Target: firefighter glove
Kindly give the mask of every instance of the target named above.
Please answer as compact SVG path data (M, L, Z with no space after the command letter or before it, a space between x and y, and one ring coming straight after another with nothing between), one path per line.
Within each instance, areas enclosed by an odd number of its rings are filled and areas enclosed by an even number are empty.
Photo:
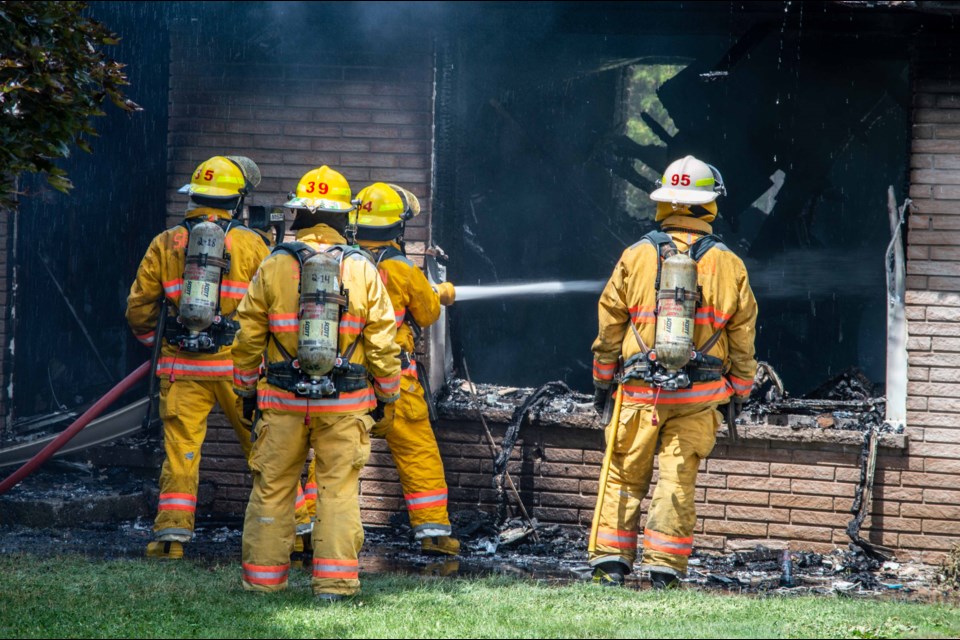
M446 306L452 305L455 301L456 295L455 289L453 284L449 282L444 282L436 285L436 290L439 297L439 301L441 305Z
M386 436L393 426L394 422L394 418L395 404L388 404L378 403L377 410L371 414L375 421L370 434L374 437L382 438Z
M598 387L595 388L594 407L598 415L602 416L604 412L608 396L609 396L609 389L603 389Z
M371 417L377 422L382 421L384 417L386 404L382 401L378 399L376 407L371 413Z
M252 422L257 406L257 399L255 395L251 397L242 397L242 414L244 419Z

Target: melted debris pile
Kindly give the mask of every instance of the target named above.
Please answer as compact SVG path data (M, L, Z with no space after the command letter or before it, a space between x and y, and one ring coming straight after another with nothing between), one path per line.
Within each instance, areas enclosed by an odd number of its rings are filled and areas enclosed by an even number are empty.
M877 395L877 388L861 370L854 368L839 374L802 398L791 397L784 387L780 377L770 364L760 361L752 395L738 423L746 425L784 426L794 429L832 429L864 432L874 429L882 433L902 432L885 422L885 397ZM512 387L475 383L473 387L478 402L474 404L469 381L452 378L437 403L441 416L454 419L475 418L479 408L489 420L515 425L517 417L516 411L538 394L542 394L524 415L530 420L549 426L561 423L566 426L591 428L603 426L593 409L592 396L572 391L558 383L550 383L537 389ZM554 384L546 395L541 392Z
M885 422L885 398L877 394L877 388L861 370L852 368L830 379L802 398L792 398L784 388L778 374L769 363L760 362L752 393L743 415L749 424L765 424L785 426L794 429L810 428L823 429L833 429L866 432L872 429L882 433L898 433L903 431L903 426L896 428Z
M932 580L932 568L921 565L877 561L856 547L827 554L779 549L758 546L751 551L743 551L721 556L693 554L686 582L703 586L750 592L771 592L800 595L810 593L873 596L891 593L927 593Z
M558 388L538 400L530 410L535 418L545 414L583 415L592 419L596 416L591 396L573 391L564 385L564 392L558 392ZM491 410L512 413L534 395L540 389L512 387L504 387L490 384L474 383L473 387L481 410L485 412ZM438 400L438 407L443 415L453 417L471 416L478 407L474 406L470 383L465 380L455 378L449 380L445 391Z
M806 399L815 399L849 401L868 401L877 397L875 384L859 369L854 367L843 372L827 381L806 395Z

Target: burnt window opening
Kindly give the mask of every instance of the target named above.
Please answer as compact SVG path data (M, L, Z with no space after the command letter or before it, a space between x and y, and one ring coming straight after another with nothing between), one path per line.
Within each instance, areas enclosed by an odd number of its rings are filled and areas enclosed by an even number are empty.
M759 27L736 37L660 37L646 48L602 36L578 35L534 53L519 50L532 43L514 42L494 54L491 47L470 47L471 56L460 60L457 83L464 88L458 102L456 213L435 221L451 254L451 279L461 284L607 278L622 250L653 228L652 207L644 202L657 177L671 160L691 153L720 168L730 195L720 200L715 230L746 263L760 307L756 357L773 365L794 398L814 391L830 378L854 368L864 372L877 396L884 393L887 349L885 255L890 239L886 192L891 185L899 202L905 196L908 161L908 50L878 37L845 38L841 33ZM557 378L584 392L591 388L590 345L596 335L596 294L469 302L451 308L454 360L467 361L474 380L511 386L535 386ZM535 64L538 59L570 60L579 54L591 60L593 71ZM513 59L531 60L536 68L517 75ZM594 57L606 49L617 50L598 62ZM636 69L648 75L631 85Z
M623 77L624 91L623 103L624 115L624 134L629 141L644 148L658 147L652 151L666 153L668 140L677 134L677 129L666 109L660 101L656 93L660 86L681 71L687 65L681 64L637 64L625 68ZM618 186L622 189L622 205L627 214L639 220L654 221L656 207L649 197L649 192L643 189L660 178L660 172L636 158L631 164L634 171L648 182L639 184L625 177Z

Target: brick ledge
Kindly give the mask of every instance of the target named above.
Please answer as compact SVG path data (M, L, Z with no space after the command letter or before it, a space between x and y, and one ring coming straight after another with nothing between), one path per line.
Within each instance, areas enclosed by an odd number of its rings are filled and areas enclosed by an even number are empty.
M828 429L813 427L771 425L767 424L751 425L738 425L738 436L741 440L801 443L815 443L860 446L863 442L863 432L854 430ZM605 427L592 412L580 413L542 413L534 412L530 417L530 425L534 427L599 430ZM470 423L479 424L476 410L453 409L442 405L438 407L441 419L440 423L442 429L443 423ZM905 450L908 446L908 434L881 433L879 445L885 448ZM512 414L511 410L487 408L481 412L488 424L501 426L509 424ZM727 430L724 426L718 433L719 441L728 441Z

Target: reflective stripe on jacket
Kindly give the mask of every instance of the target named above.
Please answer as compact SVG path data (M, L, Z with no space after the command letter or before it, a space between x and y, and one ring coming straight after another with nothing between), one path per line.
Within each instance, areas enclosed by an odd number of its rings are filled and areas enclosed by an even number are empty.
M399 395L400 364L394 309L374 265L362 254L344 256L340 266L342 287L348 292L348 308L341 316L338 339L340 352L345 354L354 342L358 342L350 357L351 362L365 366L374 379L374 385L358 391L342 393L337 398L307 399L269 384L262 378L257 385L259 406L289 413L327 413L344 414L365 413L376 406L376 398L391 401ZM278 341L291 356L296 357L298 344L297 316L299 311L298 284L300 267L296 258L286 253L275 253L263 262L239 307L237 316L240 326L233 349L235 371L234 384L240 391L253 390L254 386L248 374L258 367L265 352L267 363L285 362L285 358L277 347ZM297 231L296 239L320 251L345 242L342 236L325 224Z
M163 296L169 300L168 311L171 315L168 322L175 316L181 293L188 235L188 230L181 224L161 232L152 240L140 265L127 299L126 318L135 336L146 346L152 346L157 338L155 333ZM230 270L223 274L220 292L220 312L226 317L235 311L260 263L270 253L258 234L243 226L236 226L225 235L225 251L230 254ZM193 380L230 379L232 375L229 345L213 353L194 353L182 351L164 341L156 375ZM204 218L211 221L231 218L228 211L200 207L187 213L186 219Z
M732 252L721 247L712 247L698 262L698 281L704 296L697 309L694 332L694 348L705 344L716 330L721 330L720 338L708 354L724 361L724 378L720 381L696 383L690 388L676 391L659 391L641 380L630 380L624 387L624 402L635 404L717 404L734 394L741 397L749 396L757 365L755 358L755 327L758 309L743 261ZM646 346L651 349L655 342L656 277L659 257L656 246L648 242L638 242L624 251L601 295L598 307L599 333L592 347L594 358L594 383L601 387L608 386L613 378L618 358L622 356L625 361L642 350L629 326L632 320ZM675 214L661 223L681 252L686 251L702 236L687 231L671 230L673 226L710 234L712 225L690 216Z

